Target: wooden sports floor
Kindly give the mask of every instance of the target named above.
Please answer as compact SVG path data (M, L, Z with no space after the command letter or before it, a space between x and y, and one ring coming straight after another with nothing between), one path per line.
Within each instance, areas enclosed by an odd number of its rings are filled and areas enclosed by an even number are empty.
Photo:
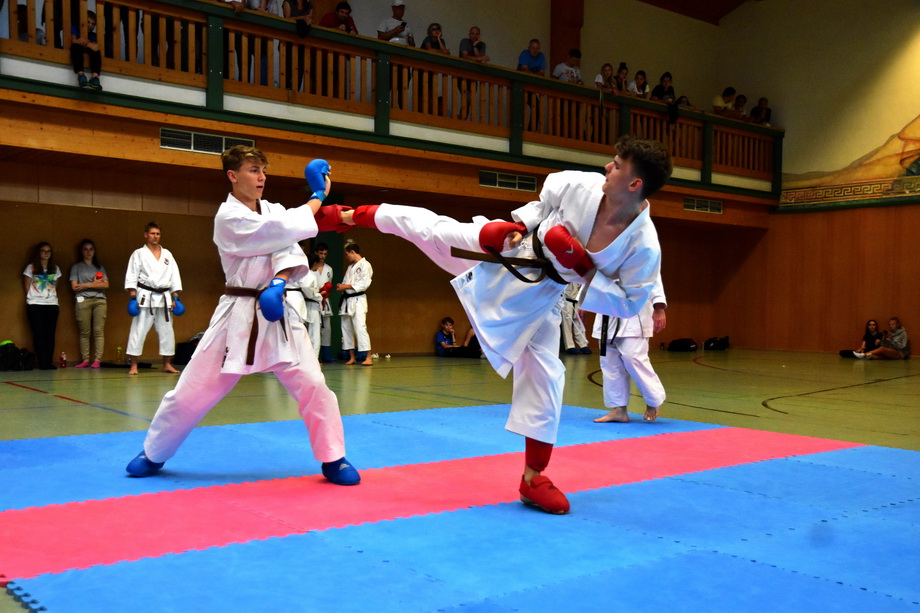
M0 610L97 611L435 611L770 610L920 610L920 361L850 361L835 355L730 349L724 352L671 353L653 349L652 360L669 394L657 423L642 422L643 403L634 389L630 424L593 424L603 412L598 356L565 356L567 376L560 440L547 474L570 496L572 514L555 518L523 506L515 499L522 441L503 430L512 383L495 375L485 360L393 356L368 367L329 364L323 370L344 414L349 457L362 472L363 482L352 489L323 484L293 402L271 375L248 376L211 412L157 478L126 478L123 467L139 449L149 420L177 378L155 368L130 378L120 369L1 372L0 381L0 583L8 583Z

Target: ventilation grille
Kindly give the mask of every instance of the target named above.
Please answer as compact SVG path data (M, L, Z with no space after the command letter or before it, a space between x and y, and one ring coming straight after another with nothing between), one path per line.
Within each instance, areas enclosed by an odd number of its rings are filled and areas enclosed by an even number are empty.
M490 171L480 171L480 186L531 192L536 191L536 177L506 173L501 173Z
M684 198L684 210L708 213L719 214L723 214L723 202L721 201L695 198Z
M254 146L255 140L233 137L229 137L165 128L161 128L160 135L160 148L174 149L219 155L228 148L238 144Z

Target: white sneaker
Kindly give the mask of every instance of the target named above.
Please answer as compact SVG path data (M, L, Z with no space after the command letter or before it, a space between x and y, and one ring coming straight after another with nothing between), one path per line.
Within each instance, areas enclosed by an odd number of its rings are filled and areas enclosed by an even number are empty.
M864 359L865 357L865 353L857 352L853 352L854 357L858 359Z

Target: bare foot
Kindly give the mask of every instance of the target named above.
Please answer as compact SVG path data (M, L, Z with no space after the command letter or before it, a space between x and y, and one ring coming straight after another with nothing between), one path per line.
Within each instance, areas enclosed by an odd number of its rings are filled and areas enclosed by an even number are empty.
M626 423L630 421L628 414L625 407L618 407L605 415L592 420L596 423L611 423L615 422L620 423Z
M346 362L345 361L345 365L353 365L357 363L355 359L353 358Z
M361 365L368 366L372 366L374 363L372 359L369 358L367 359L361 363Z
M180 371L170 366L171 367L164 367L164 372L169 373L175 374L179 374L181 372Z
M139 374L137 368L130 368L128 372L128 375L137 375Z
M645 421L650 422L654 421L659 417L658 407L653 407L647 406L645 414L643 418Z

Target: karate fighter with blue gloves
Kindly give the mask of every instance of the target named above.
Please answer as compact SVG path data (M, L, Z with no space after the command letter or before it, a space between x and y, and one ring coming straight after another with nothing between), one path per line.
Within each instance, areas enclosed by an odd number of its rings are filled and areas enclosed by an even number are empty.
M305 204L292 209L261 199L266 181L267 158L255 147L237 145L222 153L223 167L233 189L216 214L214 237L225 273L227 290L221 298L210 325L174 389L165 395L151 423L141 453L127 465L127 473L142 478L156 474L175 453L198 422L233 388L242 375L272 371L295 400L308 431L313 454L321 464L324 477L337 485L355 485L361 480L358 471L346 460L343 426L336 396L327 386L303 321L284 300L285 284L311 274L307 258L297 242L341 225L341 205L321 206L331 186L329 164L323 160L313 160L304 171L313 194Z

